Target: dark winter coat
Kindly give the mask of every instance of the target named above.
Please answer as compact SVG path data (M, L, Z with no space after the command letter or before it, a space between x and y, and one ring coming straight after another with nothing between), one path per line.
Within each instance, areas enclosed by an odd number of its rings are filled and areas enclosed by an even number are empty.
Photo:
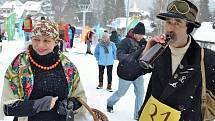
M117 47L118 45L119 40L118 36L117 31L113 31L111 32L110 41L114 42Z
M2 38L3 38L0 32L0 42L2 42Z
M168 47L165 51L154 64L154 67L148 87L147 92L144 103L140 111L141 113L150 96L152 95L163 103L170 106L175 109L181 111L181 117L180 121L201 121L201 97L202 81L200 65L201 52L201 48L192 37L191 43L180 64L172 77L171 57L171 53ZM205 49L205 58L204 58L206 77L206 81L207 89L211 91L215 96L215 52L211 51L212 50ZM170 95L165 98L160 97L166 88L165 94ZM176 83L176 87L171 86L171 84ZM164 97L166 96L161 96Z
M138 57L143 50L146 44L146 40L144 39L139 42L133 39L130 38L132 37L127 37L121 41L118 46L117 51L117 57L119 61L119 63L117 69L117 73L119 77L126 80L133 81L137 79L137 78L145 73L139 65L138 61L136 61ZM130 72L134 72L132 74L128 73Z

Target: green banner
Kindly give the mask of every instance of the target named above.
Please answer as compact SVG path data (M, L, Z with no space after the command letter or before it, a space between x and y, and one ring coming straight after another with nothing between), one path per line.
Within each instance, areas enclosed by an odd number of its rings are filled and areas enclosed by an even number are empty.
M138 24L140 20L138 18L134 18L129 24L127 28L128 28L128 30L135 27L137 24L137 22Z
M6 17L6 30L8 38L9 41L14 39L15 31L15 27L16 17L16 13L12 13L7 19Z

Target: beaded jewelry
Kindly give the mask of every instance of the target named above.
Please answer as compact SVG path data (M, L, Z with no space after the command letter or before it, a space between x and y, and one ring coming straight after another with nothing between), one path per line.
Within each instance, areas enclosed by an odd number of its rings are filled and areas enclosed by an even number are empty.
M52 69L56 67L58 67L56 66L60 63L60 59L58 59L53 65L46 67L47 66L43 66L34 61L34 60L31 55L29 50L28 49L28 53L27 53L31 62L37 67L43 70L46 70L47 71Z

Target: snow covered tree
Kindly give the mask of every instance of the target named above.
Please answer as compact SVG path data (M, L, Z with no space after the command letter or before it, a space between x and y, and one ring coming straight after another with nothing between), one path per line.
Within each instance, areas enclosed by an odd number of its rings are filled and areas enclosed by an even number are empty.
M104 0L93 0L92 2L91 11L92 9L92 14L91 18L92 16L94 20L93 23L92 21L93 25L102 24L103 22L103 18L102 17L103 13L103 9L105 5L104 4Z
M0 3L1 5L6 1L8 0L0 0Z
M64 21L64 15L66 14L62 14L64 11L67 1L68 0L59 0L61 1L57 0L51 0L52 6L52 8L55 14L54 15L55 21L60 22L60 21Z
M199 21L201 22L206 21L208 21L206 22L211 21L210 19L211 17L209 10L209 0L200 0L199 11Z
M166 10L165 5L166 7L169 2L165 0L165 3L164 0L155 0L153 3L152 9L151 7L150 10L150 16L152 20L153 20L155 24L155 28L153 32L150 34L156 34L160 32L161 30L162 32L162 21L157 19L156 17L158 13L159 14L161 12L167 11Z
M78 6L78 2L75 0L68 0L65 5L64 12L63 10L64 18L64 22L68 23L72 23L76 25L78 24L75 22L77 22L76 18L77 14L75 13L79 10Z
M105 24L107 24L108 21L112 21L110 20L117 18L115 17L120 17L125 16L125 5L124 0L105 0L104 2L105 8L104 6L103 14L102 18L103 18Z

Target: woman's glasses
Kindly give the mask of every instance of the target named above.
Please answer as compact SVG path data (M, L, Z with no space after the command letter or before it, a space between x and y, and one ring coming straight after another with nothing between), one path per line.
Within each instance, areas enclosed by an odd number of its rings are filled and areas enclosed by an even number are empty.
M186 14L190 11L190 7L188 3L184 1L174 1L167 6L167 11L176 11L181 14Z

